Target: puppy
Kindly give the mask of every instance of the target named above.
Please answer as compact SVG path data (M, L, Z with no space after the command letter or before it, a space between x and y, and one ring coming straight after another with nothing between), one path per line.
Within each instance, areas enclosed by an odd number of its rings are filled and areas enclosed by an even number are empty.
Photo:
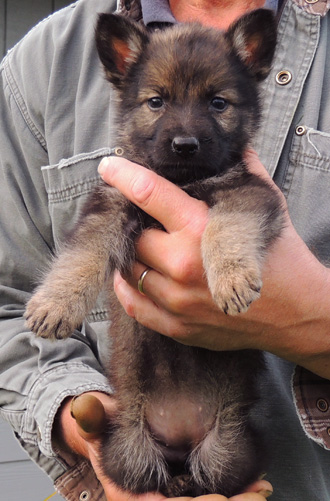
M183 345L147 329L125 314L112 291L112 273L116 268L124 275L130 272L135 258L134 242L145 228L159 224L123 197L117 190L101 183L93 191L75 230L27 305L26 323L39 337L64 339L81 325L104 285L108 290L111 318L112 353L107 370L119 403L120 413L103 440L102 461L104 472L121 487L135 493L158 490L169 496L221 493L229 498L260 476L264 455L259 445L261 441L249 421L249 412L256 399L255 375L262 370L262 354L256 351L218 352ZM96 30L96 45L107 77L118 93L117 142L126 157L145 166L179 185L192 196L205 201L209 207L209 220L202 238L202 258L209 289L220 310L229 315L241 314L260 296L263 262L268 249L281 232L283 225L283 212L278 195L266 182L248 172L242 156L258 125L260 112L257 83L269 74L276 41L275 21L270 11L260 9L247 14L222 32L195 24L179 25L153 32L123 17L107 14L100 14Z

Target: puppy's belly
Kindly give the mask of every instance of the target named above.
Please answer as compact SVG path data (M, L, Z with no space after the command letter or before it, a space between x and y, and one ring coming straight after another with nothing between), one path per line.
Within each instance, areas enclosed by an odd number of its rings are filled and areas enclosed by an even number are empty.
M167 461L172 462L182 462L206 435L214 423L217 409L215 407L211 409L209 404L204 404L189 398L186 395L178 394L156 399L148 403L145 412L146 420L155 439L159 444Z

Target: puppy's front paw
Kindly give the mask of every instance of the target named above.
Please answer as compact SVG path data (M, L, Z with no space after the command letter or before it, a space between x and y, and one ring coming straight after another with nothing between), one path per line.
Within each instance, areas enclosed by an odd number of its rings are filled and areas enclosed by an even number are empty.
M26 324L34 333L40 337L54 339L63 339L69 337L75 328L80 324L67 302L56 297L53 297L41 289L35 293L27 304L26 310L24 316L26 320Z
M214 300L223 312L230 315L234 315L245 312L253 301L259 298L262 284L261 273L257 266L245 266L238 263L226 264L219 269L207 273L209 287Z

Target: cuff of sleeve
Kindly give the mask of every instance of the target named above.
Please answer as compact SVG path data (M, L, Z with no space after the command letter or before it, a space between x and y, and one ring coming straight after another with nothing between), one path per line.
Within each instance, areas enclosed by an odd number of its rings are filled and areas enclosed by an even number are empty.
M299 418L306 435L324 448L330 450L330 381L322 378L301 367L297 366L293 375L292 384L294 400Z
M56 480L55 485L56 490L62 497L68 501L84 500L97 501L107 501L102 486L98 480L90 464L87 460L79 460L74 467L69 470Z
M50 457L54 457L57 455L52 446L52 429L55 416L59 408L66 397L78 395L90 391L100 391L106 393L111 394L112 390L106 377L102 374L81 363L69 363L52 369L42 374L34 385L30 392L25 417L20 434L23 440L28 443L35 443L37 437L38 446L43 455Z

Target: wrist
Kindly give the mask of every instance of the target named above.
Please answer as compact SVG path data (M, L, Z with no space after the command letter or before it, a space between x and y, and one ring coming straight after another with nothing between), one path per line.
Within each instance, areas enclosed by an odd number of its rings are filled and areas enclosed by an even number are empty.
M330 311L329 307L330 289L330 270L319 263L314 269L314 276L311 277L310 283L302 293L309 301L305 300L305 313L300 323L292 327L296 334L296 363L322 377L330 379L330 337L329 333L330 323Z
M264 349L304 367L322 377L330 378L330 338L329 334L330 318L329 300L330 294L330 270L321 264L297 235L293 239L292 252L288 251L284 262L280 263L281 269L272 269L272 274L276 273L292 278L289 282L285 279L281 284L279 280L280 288L274 291L274 284L265 284L266 294L277 298L273 312L268 313L270 317L277 315L277 319L273 318L272 324L274 328L269 330L269 335L264 338L267 344ZM272 267L271 258L268 267Z

